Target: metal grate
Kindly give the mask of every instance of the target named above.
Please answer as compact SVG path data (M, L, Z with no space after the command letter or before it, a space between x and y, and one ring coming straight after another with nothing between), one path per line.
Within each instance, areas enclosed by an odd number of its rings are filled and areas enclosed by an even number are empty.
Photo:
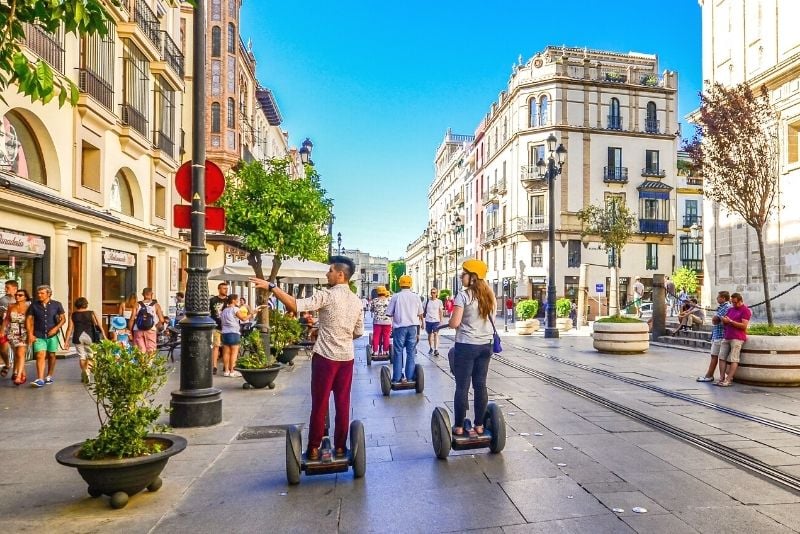
M243 427L237 435L235 440L270 439L284 437L288 426L288 424L284 424L282 425L252 426ZM294 425L300 429L303 429L303 424L299 423Z

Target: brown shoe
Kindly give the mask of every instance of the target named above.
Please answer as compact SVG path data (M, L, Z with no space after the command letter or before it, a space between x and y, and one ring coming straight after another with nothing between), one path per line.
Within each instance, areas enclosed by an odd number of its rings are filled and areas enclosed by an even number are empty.
M346 449L342 448L336 448L335 453L335 457L340 459L345 457L346 455Z
M316 461L319 460L320 456L319 448L309 448L307 452L307 459L312 461Z

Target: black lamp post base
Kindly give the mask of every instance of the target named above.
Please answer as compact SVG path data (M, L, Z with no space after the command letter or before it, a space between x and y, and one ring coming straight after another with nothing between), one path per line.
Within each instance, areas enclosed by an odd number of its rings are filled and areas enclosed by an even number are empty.
M222 406L221 389L210 388L185 391L177 390L172 392L170 420L170 425L177 428L200 427L215 425L222 421Z
M546 327L544 331L544 338L554 339L560 337L558 328L556 328Z

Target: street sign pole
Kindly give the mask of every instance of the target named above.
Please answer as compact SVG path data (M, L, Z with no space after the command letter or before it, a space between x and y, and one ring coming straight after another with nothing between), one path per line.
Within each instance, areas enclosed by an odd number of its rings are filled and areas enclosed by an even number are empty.
M205 0L196 0L193 22L193 88L192 133L191 212L190 250L188 256L186 304L186 316L180 323L181 339L180 389L172 392L170 422L172 427L198 427L219 424L222 419L222 405L221 390L213 387L211 369L211 355L212 333L216 325L209 312L207 253L205 247L205 209L206 205L205 176L205 82L206 41L205 12Z

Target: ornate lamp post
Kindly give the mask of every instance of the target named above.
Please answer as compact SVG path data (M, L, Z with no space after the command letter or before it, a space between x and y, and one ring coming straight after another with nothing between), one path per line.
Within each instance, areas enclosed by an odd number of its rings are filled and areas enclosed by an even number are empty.
M549 252L548 285L546 312L546 323L544 338L558 338L559 334L556 324L555 248L555 179L562 171L562 167L566 160L567 151L561 143L556 147L558 139L551 133L547 140L547 147L549 154L547 161L541 158L537 164L540 178L546 180L548 184L548 244Z
M455 256L454 261L455 271L453 279L453 293L458 292L458 261L459 257L458 236L464 231L464 224L459 214L456 213L452 221L452 226L454 238L454 244Z
M313 145L312 141L307 137L303 142L300 149L298 150L301 160L304 165L315 165L311 159L311 154L313 149Z
M431 236L430 241L430 245L433 251L433 282L432 287L438 289L437 272L437 248L439 244L439 234L437 230L433 229L430 233Z
M180 321L181 342L180 389L172 392L170 422L172 427L187 427L210 426L222 421L222 405L221 390L213 387L211 369L211 354L212 332L216 325L209 312L207 252L205 245L205 83L194 83L193 88L192 139L192 179L191 190L192 204L190 238L190 250L188 254L186 303L186 317ZM193 54L193 75L195 80L203 80L205 76L206 49L205 0L197 0L193 20L194 47Z
M341 255L342 253L342 237L341 232L338 232L337 235L337 244L338 254Z

